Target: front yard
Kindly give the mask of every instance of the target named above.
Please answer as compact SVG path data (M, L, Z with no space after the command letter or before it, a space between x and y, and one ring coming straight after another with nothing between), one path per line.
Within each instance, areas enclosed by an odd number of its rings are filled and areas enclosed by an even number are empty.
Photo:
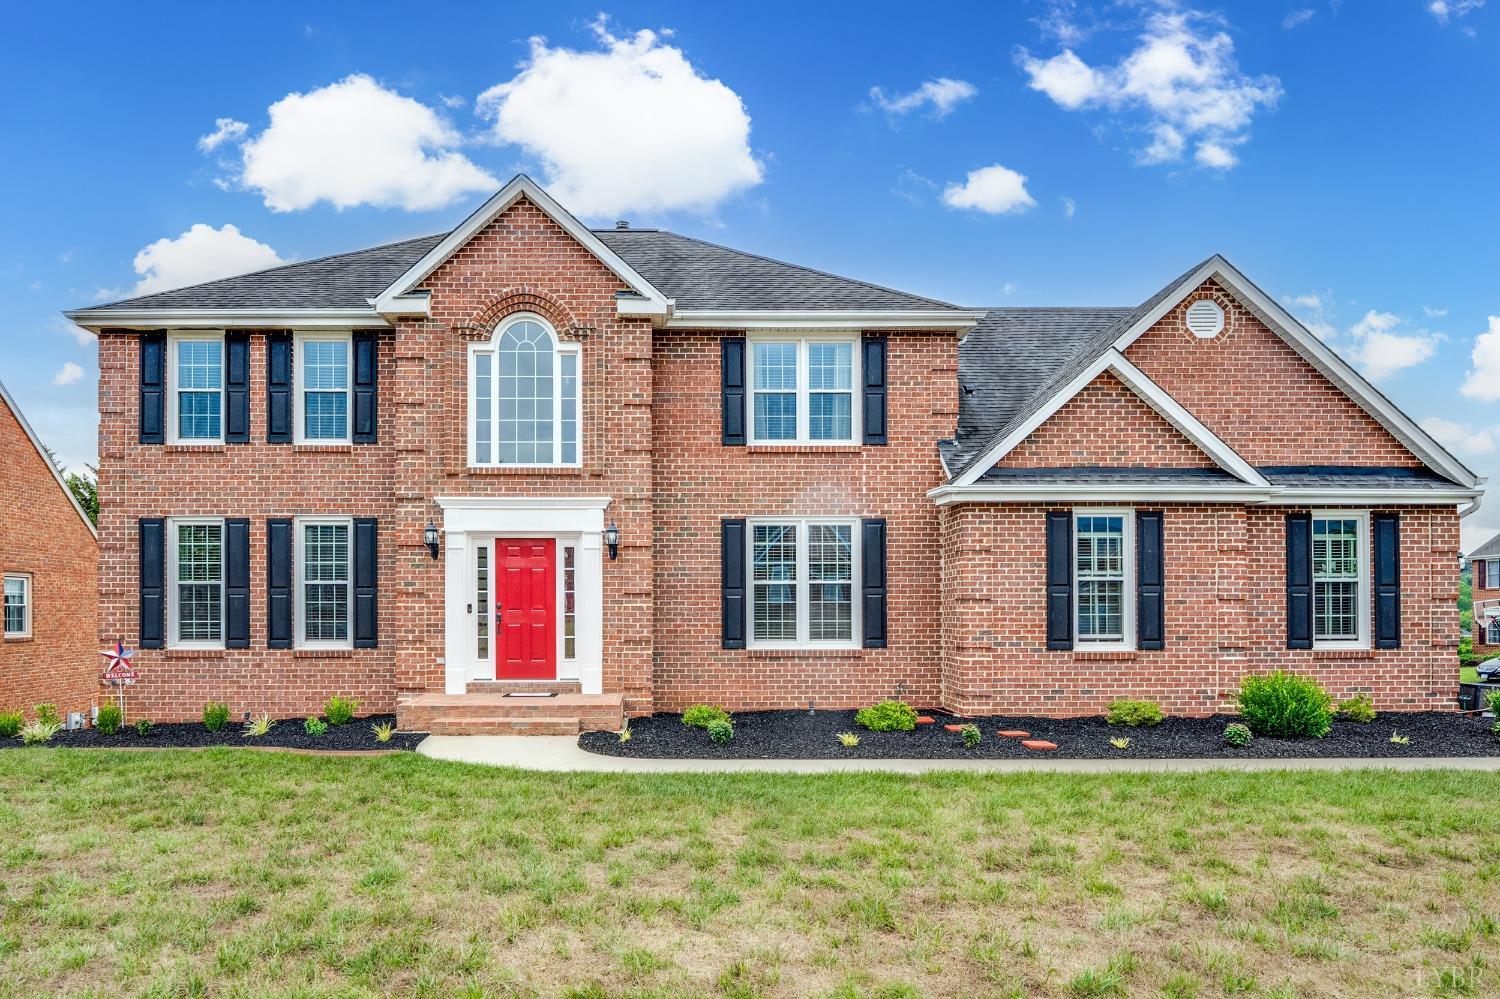
M353 760L220 750L141 753L63 750L0 753L0 995L198 996L789 995L944 996L1494 995L1500 976L1500 774L1455 771L1092 776L630 776L530 774L439 763L409 754Z

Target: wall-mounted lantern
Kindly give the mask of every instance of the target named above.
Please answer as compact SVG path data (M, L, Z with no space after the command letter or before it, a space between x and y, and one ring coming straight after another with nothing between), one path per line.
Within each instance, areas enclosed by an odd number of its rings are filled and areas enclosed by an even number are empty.
M434 523L429 519L424 531L424 542L432 559L436 560L439 556L439 533Z
M620 536L620 532L618 527L612 520L609 525L605 529L603 533L603 539L608 548L609 554L609 558L613 560L617 559Z

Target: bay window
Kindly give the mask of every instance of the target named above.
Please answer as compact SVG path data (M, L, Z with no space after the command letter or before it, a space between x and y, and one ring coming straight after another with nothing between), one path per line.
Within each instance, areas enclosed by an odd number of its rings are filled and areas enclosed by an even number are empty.
M779 519L749 522L748 557L751 616L750 647L854 647L856 634L855 569L858 562L859 522L852 520Z
M475 466L576 466L580 464L580 357L578 343L561 343L548 324L538 316L524 313L506 317L489 342L470 346L469 411L469 462Z
M858 351L854 340L817 337L768 337L751 341L751 442L759 444L855 444L857 411L854 395L857 382Z

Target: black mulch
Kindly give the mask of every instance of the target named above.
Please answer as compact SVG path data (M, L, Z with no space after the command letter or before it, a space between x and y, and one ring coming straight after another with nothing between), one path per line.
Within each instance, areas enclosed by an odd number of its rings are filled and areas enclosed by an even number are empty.
M201 722L155 724L147 736L140 736L130 724L113 735L105 735L93 728L59 732L47 747L136 749L143 748L196 748L217 746L286 748L329 751L370 751L413 750L425 737L425 733L397 733L386 743L377 742L371 728L376 723L395 723L395 715L371 715L342 726L330 726L325 734L315 737L306 732L302 718L280 720L262 737L245 737L245 726L232 722L217 733L208 731ZM0 748L21 748L23 744L20 738L0 739Z
M736 758L885 758L1284 758L1307 757L1463 757L1500 756L1500 738L1491 732L1493 719L1439 712L1382 713L1369 725L1337 720L1327 738L1291 740L1257 737L1246 748L1229 747L1222 738L1225 725L1238 719L1224 715L1201 719L1169 718L1153 728L1112 727L1101 717L1060 719L1009 717L955 718L934 713L935 724L919 726L915 732L875 733L856 727L853 711L772 711L734 714L734 739L726 744L714 744L703 730L682 725L679 715L664 714L630 720L631 740L624 742L613 732L590 732L579 736L579 747L597 754L622 757L731 759ZM1000 729L1019 729L1059 745L1056 751L1039 752L1023 749L1019 740L996 735ZM945 730L944 723L979 725L983 740L974 750L966 749L959 734ZM859 746L845 749L835 737L842 732L857 733ZM1111 747L1110 738L1130 738L1128 749ZM1393 731L1411 739L1405 746L1390 741Z

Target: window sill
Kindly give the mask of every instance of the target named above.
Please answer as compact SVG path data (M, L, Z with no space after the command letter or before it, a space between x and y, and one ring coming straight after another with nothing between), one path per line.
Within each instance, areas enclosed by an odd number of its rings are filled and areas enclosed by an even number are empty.
M810 647L806 648L754 648L746 650L748 657L754 659L797 659L820 658L857 658L863 656L866 650L862 648L825 648Z
M34 641L34 636L30 635L5 635L3 639L4 643L21 643Z
M1082 651L1074 650L1073 655L1074 661L1126 661L1138 659L1138 651L1134 650L1092 651Z
M1321 649L1314 648L1312 657L1316 660L1358 659L1373 659L1375 655L1375 650L1367 648Z
M228 650L222 648L204 649L179 648L171 648L164 651L165 659L215 659L228 657Z
M822 454L857 453L864 449L861 444L804 444L796 443L780 444L760 443L747 445L746 449L748 453L803 454Z
M292 653L294 659L345 659L353 657L353 649L294 649Z
M585 470L579 466L476 466L470 465L465 470L466 474L478 476L536 475L545 476L582 476Z
M215 453L227 451L227 445L223 443L204 443L200 444L178 443L164 444L164 451L172 453Z
M352 453L354 449L352 443L329 443L325 444L309 443L300 443L293 446L294 452L323 453Z

